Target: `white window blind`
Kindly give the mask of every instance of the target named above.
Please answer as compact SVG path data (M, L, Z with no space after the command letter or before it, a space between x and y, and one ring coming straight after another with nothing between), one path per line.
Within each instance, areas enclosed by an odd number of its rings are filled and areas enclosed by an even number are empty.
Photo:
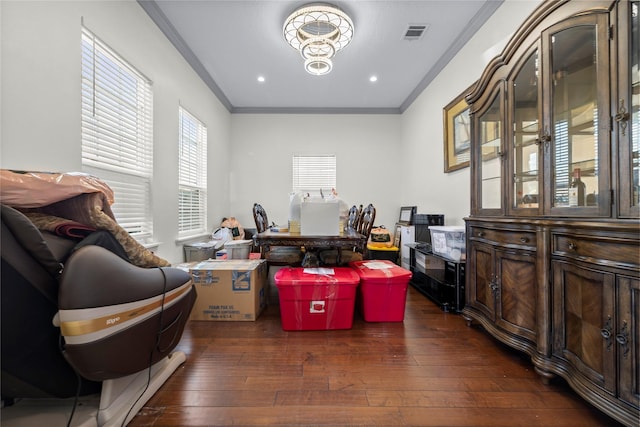
M207 160L207 127L183 108L179 106L179 139L178 143L179 149L179 199L178 203L179 211L179 237L191 235L201 234L207 231Z
M152 99L151 82L84 27L82 33L82 158L83 170L101 178L114 190L115 203L111 207L118 223L136 239L142 241L152 241L153 223L151 208L151 182L153 170L152 119Z
M300 191L318 194L321 189L326 194L330 194L331 189L336 187L336 155L294 155L292 163L293 167L293 192Z

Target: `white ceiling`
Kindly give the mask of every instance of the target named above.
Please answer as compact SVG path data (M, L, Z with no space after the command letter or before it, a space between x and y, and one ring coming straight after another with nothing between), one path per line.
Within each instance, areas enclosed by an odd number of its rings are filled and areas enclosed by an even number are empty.
M504 0L409 0L405 1L361 0L336 1L331 3L349 14L355 25L354 39L346 48L337 53L333 60L333 70L326 76L313 76L304 71L302 56L285 42L282 32L284 21L295 9L311 2L284 0L137 0L144 9L226 107L233 113L332 113L402 113ZM404 40L409 25L426 24L428 28L420 40ZM379 79L374 83L368 80L373 74ZM266 79L263 83L257 82L260 75Z

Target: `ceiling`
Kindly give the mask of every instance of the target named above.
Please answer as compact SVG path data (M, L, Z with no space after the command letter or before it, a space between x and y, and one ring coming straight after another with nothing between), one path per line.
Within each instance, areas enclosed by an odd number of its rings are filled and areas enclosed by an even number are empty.
M284 0L137 0L143 8L231 113L402 113L501 4L504 0L412 0L404 1L360 0L338 1L330 3L346 12L352 19L355 29L353 41L333 58L333 71L324 76L313 76L304 70L302 56L285 42L283 35L283 25L286 17L296 9L311 2ZM407 40L405 35L410 25L426 25L427 29L419 39ZM370 77L376 75L377 81L371 82ZM259 76L264 76L264 82L257 81Z

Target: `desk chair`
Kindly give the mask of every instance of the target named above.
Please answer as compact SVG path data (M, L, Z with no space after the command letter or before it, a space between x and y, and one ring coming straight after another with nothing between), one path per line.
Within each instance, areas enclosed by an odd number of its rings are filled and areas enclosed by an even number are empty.
M376 215L376 209L371 203L367 207L362 210L360 217L358 221L358 232L366 237L367 242L368 242L374 223ZM363 251L363 259L368 259L368 251L366 245Z
M357 230L358 224L359 223L360 211L356 206L357 205L353 205L348 212L347 227L352 229Z
M304 255L300 247L278 246L274 247L260 247L261 258L266 260L268 265L281 266L297 266L301 265ZM253 215L256 226L257 234L268 230L269 226L269 222L266 211L264 209L260 204L254 202L253 211Z
M347 226L354 229L359 233L365 236L368 241L372 229L376 214L376 208L370 203L365 209L359 209L354 205L349 211ZM353 250L347 250L329 249L320 251L319 258L322 264L327 265L348 265L349 262L360 261L367 258L366 243L362 251L358 248L353 248Z
M376 215L376 209L371 203L365 208L363 209L358 220L357 227L357 231L368 239L372 230Z

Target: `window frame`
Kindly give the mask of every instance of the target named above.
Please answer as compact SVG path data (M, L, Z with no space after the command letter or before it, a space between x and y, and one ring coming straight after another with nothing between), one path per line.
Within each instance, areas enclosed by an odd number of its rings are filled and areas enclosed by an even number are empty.
M182 239L206 234L208 229L207 216L207 128L204 123L182 106L179 106L178 113L179 128L178 143L178 238ZM189 143L189 147L184 146Z
M320 189L326 195L331 194L331 190L337 188L337 158L335 154L328 154L308 155L294 154L292 157L292 193L302 192L320 196Z
M125 59L111 48L86 27L82 26L81 36L81 120L82 170L101 178L113 189L115 202L111 207L117 222L135 239L144 244L153 243L152 187L153 169L153 101L152 82Z

